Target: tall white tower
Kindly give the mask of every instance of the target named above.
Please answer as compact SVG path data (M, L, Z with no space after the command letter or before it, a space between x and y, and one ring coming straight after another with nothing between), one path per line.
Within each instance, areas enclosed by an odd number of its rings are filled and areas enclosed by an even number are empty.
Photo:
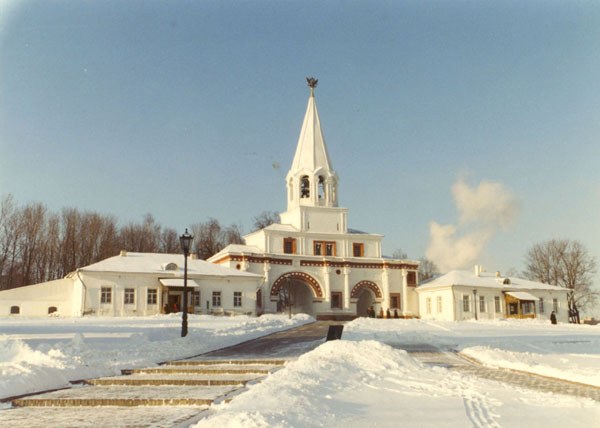
M347 232L346 217L347 210L343 208L338 208L338 175L332 168L322 131L314 93L318 80L311 77L306 79L310 90L310 95L295 154L291 167L286 177L287 195L287 211L281 214L282 223L290 224L303 231L338 233L343 233Z

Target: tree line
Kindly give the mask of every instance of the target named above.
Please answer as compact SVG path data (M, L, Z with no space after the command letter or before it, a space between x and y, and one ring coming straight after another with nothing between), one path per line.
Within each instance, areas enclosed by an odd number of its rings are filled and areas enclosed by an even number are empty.
M0 290L38 283L61 278L79 268L118 254L123 249L134 252L180 253L179 232L172 228L160 225L150 213L139 222L133 222L120 226L115 216L65 207L59 212L51 212L43 203L30 203L21 206L16 203L12 195L6 195L0 202ZM234 224L223 226L213 217L205 221L192 224L191 231L194 236L193 250L199 258L206 259L231 243L243 243L241 226ZM277 221L276 214L265 212L254 218L254 226L259 229L267 221Z

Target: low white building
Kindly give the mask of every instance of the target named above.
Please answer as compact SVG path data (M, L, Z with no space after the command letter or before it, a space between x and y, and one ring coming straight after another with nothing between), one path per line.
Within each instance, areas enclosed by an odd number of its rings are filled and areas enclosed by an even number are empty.
M182 310L184 278L184 255L178 254L130 253L123 251L119 256L115 256L76 270L63 279L0 292L0 316L8 315L39 316L55 313L64 316L99 315L112 316L143 316ZM188 261L188 313L256 314L256 294L263 280L261 276L217 265L190 257Z
M534 318L549 319L552 312L556 313L557 321L568 322L567 289L556 286L514 277L502 277L499 272L489 273L482 270L480 266L476 266L474 271L452 271L419 286L416 290L419 296L419 314L422 319L451 320L518 318Z

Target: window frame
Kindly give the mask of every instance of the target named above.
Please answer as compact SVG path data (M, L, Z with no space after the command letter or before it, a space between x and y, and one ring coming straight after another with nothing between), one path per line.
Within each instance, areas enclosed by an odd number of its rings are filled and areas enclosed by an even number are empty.
M481 295L479 295L479 303L478 301L479 308L479 312L482 313L486 313L486 301L485 296Z
M124 297L123 301L125 305L135 305L135 288L134 288L129 287L124 289Z
M427 314L431 314L432 312L432 302L431 297L426 297L426 312Z
M443 311L443 301L442 296L436 296L436 307L437 313L442 313Z
M471 303L471 296L467 294L463 294L462 297L462 308L464 313L471 312L471 307L470 309Z
M233 306L238 308L241 307L242 307L242 297L243 295L241 291L234 291L233 294Z
M545 310L544 305L544 300L543 298L539 298L539 312L540 314L544 314Z
M330 296L331 309L343 309L343 293L341 292L335 292L331 291Z
M558 312L558 300L557 298L553 298L553 310L554 312Z
M401 298L401 293L390 293L390 308L392 309L396 309L401 310L401 303L402 305ZM394 305L394 300L396 300L397 298L397 305Z
M158 289L156 288L148 288L147 291L147 305L157 305L158 303Z
M283 253L286 254L296 254L297 250L296 239L291 237L287 237L283 239Z
M112 287L104 286L103 285L100 289L100 304L112 304Z
M353 257L364 257L364 243L359 243L355 242L354 241L352 250L353 254Z
M192 293L192 306L196 307L200 307L201 305L201 295L199 290L193 290Z
M222 307L222 296L221 291L213 291L212 294L212 306L215 307Z
M326 257L331 256L335 257L337 254L336 241L328 241L315 240L313 243L313 255L318 256L324 256ZM329 249L331 249L331 254L327 254ZM319 248L319 251L316 249Z
M494 296L494 299L495 313L499 313L503 312L501 310L500 296Z

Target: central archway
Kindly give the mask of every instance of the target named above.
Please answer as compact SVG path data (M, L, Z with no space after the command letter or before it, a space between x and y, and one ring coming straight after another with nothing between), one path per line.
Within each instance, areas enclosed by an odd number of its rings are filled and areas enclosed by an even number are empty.
M374 306L375 298L374 294L371 290L367 288L362 288L358 295L358 299L356 303L356 315L359 317L368 317L368 311L369 307Z
M316 317L316 309L313 302L323 299L323 294L322 289L316 279L306 273L300 272L291 272L280 276L273 284L271 288L270 295L271 301L277 301L278 311L284 311L291 310L292 313L305 313Z

